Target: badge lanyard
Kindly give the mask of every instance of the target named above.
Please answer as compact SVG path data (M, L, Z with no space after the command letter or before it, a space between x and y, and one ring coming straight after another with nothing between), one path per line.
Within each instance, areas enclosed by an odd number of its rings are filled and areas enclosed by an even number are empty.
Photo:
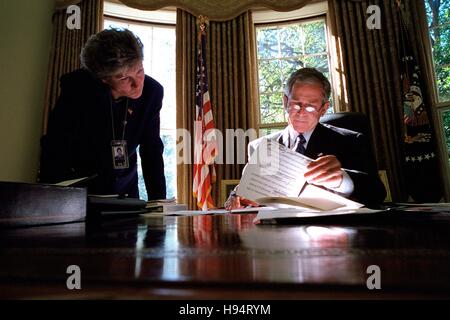
M123 128L121 140L116 140L115 134L114 117L112 102L112 96L111 98L110 109L111 113L112 133L113 140L111 141L111 145L113 165L114 169L125 169L129 168L128 154L127 149L127 141L124 139L127 122L128 104L128 97L126 98L125 115L124 114Z

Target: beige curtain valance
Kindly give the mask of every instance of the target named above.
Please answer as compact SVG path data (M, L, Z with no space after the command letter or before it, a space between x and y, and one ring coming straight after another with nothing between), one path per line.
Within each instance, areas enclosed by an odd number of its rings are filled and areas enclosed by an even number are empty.
M155 10L167 7L174 7L185 10L195 16L202 15L207 16L210 20L219 21L223 21L232 19L250 9L261 8L271 9L277 11L290 11L300 8L313 0L118 0L127 6L142 10ZM60 9L80 2L82 0L56 0L56 7Z

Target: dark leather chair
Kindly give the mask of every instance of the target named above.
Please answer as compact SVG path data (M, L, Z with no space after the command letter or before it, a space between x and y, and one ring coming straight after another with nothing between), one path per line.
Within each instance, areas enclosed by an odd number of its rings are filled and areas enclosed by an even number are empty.
M371 136L370 123L366 115L361 113L355 112L336 112L338 113L326 114L320 118L320 123L330 124L334 126L343 128L362 133L371 141Z

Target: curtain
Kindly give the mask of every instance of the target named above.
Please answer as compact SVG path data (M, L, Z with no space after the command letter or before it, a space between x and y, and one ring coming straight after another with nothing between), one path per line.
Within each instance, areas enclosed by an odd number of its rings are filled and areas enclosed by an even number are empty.
M403 116L400 80L400 73L398 39L400 33L395 0L379 1L371 1L329 0L329 8L333 41L336 47L338 59L335 72L340 84L338 91L340 111L354 111L363 113L369 116L372 131L372 135L379 169L386 169L392 194L394 201L404 201L406 195L404 189L402 162L403 153L402 146L403 137L402 128ZM380 29L368 29L366 25L367 13L367 7L372 4L381 7L382 24Z
M253 25L250 12L246 12L232 20L221 22L211 22L206 30L207 36L207 69L212 107L215 126L224 136L224 147L227 143L225 135L226 129L241 129L245 131L256 126L254 115L256 110L255 103L257 95L256 80L256 55ZM176 42L177 40L177 128L184 128L193 135L193 126L195 115L195 79L197 34L196 17L178 8L177 13ZM188 203L190 208L194 208L192 189L193 167L189 164L178 164L177 177L178 200L182 203ZM212 192L216 206L222 206L222 203L218 203L221 179L239 179L244 165L244 164L216 164L217 179ZM235 153L234 162L237 163L237 146L235 146ZM193 150L193 137L190 142L191 150ZM189 158L192 164L193 155L192 151ZM223 162L226 160L224 155Z
M47 127L49 112L54 105L59 95L59 78L64 74L80 67L80 62L79 55L84 44L92 34L95 34L103 28L103 0L91 0L73 1L57 1L57 8L52 17L53 25L52 45L50 53L44 110L43 121L43 134L47 133ZM74 4L80 6L81 20L81 29L69 29L66 25L69 14L67 14L64 5L68 6Z

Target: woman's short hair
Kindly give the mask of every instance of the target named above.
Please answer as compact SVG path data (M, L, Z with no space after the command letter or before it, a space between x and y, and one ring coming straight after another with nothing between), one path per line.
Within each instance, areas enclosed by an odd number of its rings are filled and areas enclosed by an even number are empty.
M107 78L126 68L130 67L140 60L143 60L143 45L140 39L128 29L122 29L113 28L106 29L90 37L84 46L80 54L81 66L89 71L95 76L101 79Z
M285 88L285 93L287 97L290 94L295 83L321 84L323 88L324 100L328 100L330 96L331 92L331 86L329 80L320 72L314 68L302 68L292 73L287 81Z

